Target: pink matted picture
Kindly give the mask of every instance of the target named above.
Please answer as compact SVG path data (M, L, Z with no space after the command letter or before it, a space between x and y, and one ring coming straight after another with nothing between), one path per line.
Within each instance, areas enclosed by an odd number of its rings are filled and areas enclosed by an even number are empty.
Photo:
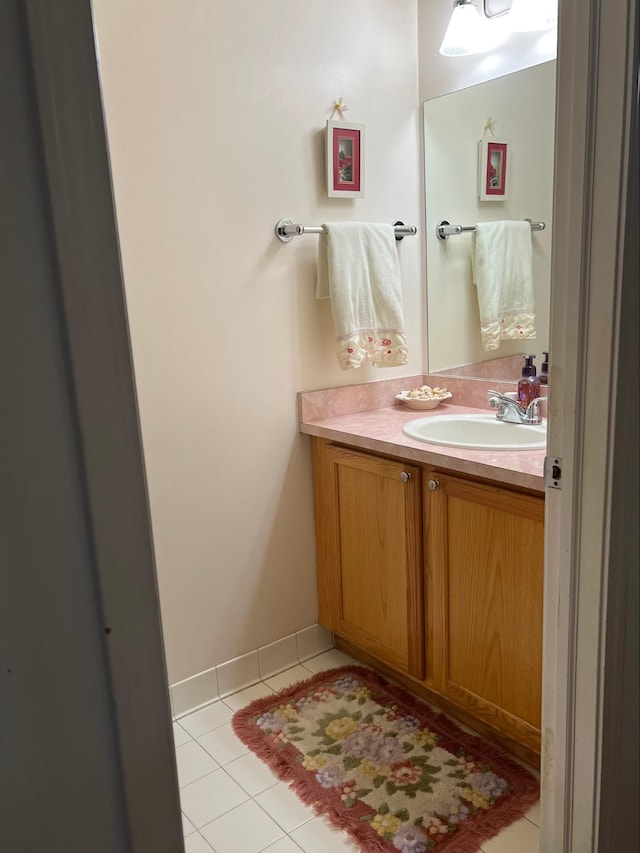
M327 170L328 192L329 197L364 197L364 125L330 120L327 123Z
M508 199L509 189L510 161L510 141L491 138L481 140L479 144L478 189L480 201L504 201Z

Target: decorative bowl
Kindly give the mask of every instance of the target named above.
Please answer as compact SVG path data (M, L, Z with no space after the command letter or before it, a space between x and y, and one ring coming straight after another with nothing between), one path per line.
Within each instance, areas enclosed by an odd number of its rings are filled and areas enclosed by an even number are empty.
M402 402L410 408L417 410L430 410L434 409L442 402L452 397L451 392L446 392L445 394L432 397L426 397L422 398L418 397L407 397L408 392L402 392L396 395L396 399Z

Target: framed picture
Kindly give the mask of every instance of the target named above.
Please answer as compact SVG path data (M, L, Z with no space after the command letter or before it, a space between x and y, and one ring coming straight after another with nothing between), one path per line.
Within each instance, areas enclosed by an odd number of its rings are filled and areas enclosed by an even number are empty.
M480 201L504 201L508 199L509 193L510 155L510 140L501 140L494 138L489 138L479 141L478 190Z
M327 125L327 137L326 141L328 197L364 197L364 125L345 122L328 120Z

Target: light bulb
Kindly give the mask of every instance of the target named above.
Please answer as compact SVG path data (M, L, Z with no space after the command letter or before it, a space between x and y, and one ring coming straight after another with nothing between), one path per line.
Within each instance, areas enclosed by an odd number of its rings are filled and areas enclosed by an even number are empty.
M481 20L471 0L458 0L454 5L452 15L440 48L440 54L447 56L465 56L477 52L476 45L477 28Z

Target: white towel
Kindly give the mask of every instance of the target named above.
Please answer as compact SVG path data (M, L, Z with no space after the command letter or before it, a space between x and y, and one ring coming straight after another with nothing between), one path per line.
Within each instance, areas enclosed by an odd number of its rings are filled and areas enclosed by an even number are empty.
M397 366L407 363L407 353L402 302L400 272L393 226L384 224L349 222L325 225L319 242L317 299L330 298L338 349L338 361L343 370L360 367L365 358L371 358L373 366Z
M528 221L495 221L478 223L474 235L473 276L477 289L480 318L482 343L485 351L498 349L502 340L529 339L536 338L532 257L531 229Z

